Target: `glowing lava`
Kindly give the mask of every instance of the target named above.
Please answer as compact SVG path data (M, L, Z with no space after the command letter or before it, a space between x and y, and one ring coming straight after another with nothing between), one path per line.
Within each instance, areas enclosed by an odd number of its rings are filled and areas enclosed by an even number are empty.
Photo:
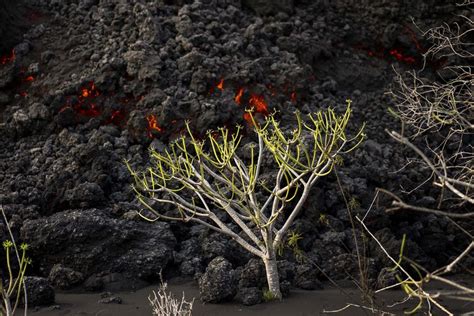
M217 90L218 89L222 91L224 90L224 79L220 79L222 80L217 84L216 88L217 86Z
M292 102L295 103L297 102L297 95L295 91L294 90L291 94L291 98L290 96Z
M109 119L105 121L105 124L113 124L118 126L122 125L125 120L127 116L126 112L125 112L122 110L115 110Z
M0 56L0 63L1 65L5 65L9 63L12 63L15 59L16 58L14 50L13 49L9 55Z
M268 105L266 101L265 100L264 96L255 94L252 94L250 99L249 101L249 105L254 108L254 109L257 113L261 113L265 115L269 114L268 113Z
M94 82L89 82L84 86L80 89L80 93L77 97L77 103L71 105L71 98L68 98L67 104L59 111L62 112L67 108L71 108L79 115L87 117L96 117L101 115L100 111L97 107L96 99L100 94L95 85Z
M85 101L86 99L98 97L100 94L95 85L94 82L89 82L87 85L81 88L81 93L79 97L80 100Z
M397 61L402 62L409 64L414 64L416 61L414 57L410 56L403 55L400 51L396 49L393 49L389 51L389 54L394 57Z
M234 98L235 102L240 105L241 105L242 101L242 97L244 92L244 88L240 88Z
M157 118L155 115L151 114L146 117L146 118L148 122L148 129L147 127L148 133L148 135L151 139L153 136L153 131L156 131L160 133L163 131L163 128L158 125Z

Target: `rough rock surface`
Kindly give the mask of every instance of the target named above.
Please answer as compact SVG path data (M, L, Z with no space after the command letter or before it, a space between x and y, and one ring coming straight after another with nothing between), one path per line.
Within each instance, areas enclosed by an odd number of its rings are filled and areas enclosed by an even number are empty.
M227 301L233 299L237 291L236 276L231 264L223 257L217 257L211 261L207 267L205 272L199 280L199 287L202 302L217 303Z
M55 303L55 293L53 287L49 283L47 279L41 277L37 277L27 276L24 280L27 292L27 296L28 300L27 302L29 307L42 306L46 306L51 305Z
M316 267L308 264L303 264L305 265L300 265L296 267L295 285L299 288L306 290L311 290L322 289L323 287L319 279L320 274Z
M239 301L244 305L249 306L258 304L262 302L262 290L256 287L249 287L245 288L240 288L238 292Z
M251 8L257 13L263 15L275 14L280 12L284 12L289 14L293 13L294 7L294 0L243 0L243 3L247 6Z
M189 225L148 224L138 219L135 212L141 209L130 189L130 177L122 160L127 159L134 166L147 164L148 146L163 148L183 131L184 121L189 120L193 131L199 135L219 126L247 125L243 115L251 94L263 95L268 104L268 111L278 110L283 124L289 124L293 111L313 112L331 105L340 111L347 97L354 99L351 130L365 122L368 141L345 160L338 172L345 194L359 203L352 213L361 215L371 203L375 187L383 187L400 195L400 187L415 188L427 178L425 170L405 167L406 153L385 133L385 129L398 129L400 124L386 112L392 104L385 94L393 79L393 66L400 70L421 70L421 48L427 45L411 25L410 16L421 26L431 27L454 18L458 14L470 14L450 0L394 1L379 0L373 1L210 0L118 1L92 0L31 0L25 13L31 26L14 48L14 57L10 49L0 58L0 198L15 233L31 244L30 254L34 263L28 273L48 276L55 265L60 264L82 274L86 288L96 290L155 279L161 267L196 278L216 255L226 257L241 273L240 288L263 288L265 280L255 261L247 263L252 257L229 239ZM347 271L357 271L350 221L335 176L330 176L321 180L311 193L302 213L292 229L304 236L299 245L306 256L332 277L347 278ZM463 238L449 221L438 217L415 215L386 215L382 206L373 208L366 220L393 254L397 254L403 234L408 234L410 257L429 267L443 265L457 253L451 242L461 246ZM292 254L285 254L281 266L283 283L312 287L318 276L302 273ZM388 263L375 244L368 242L370 271L379 271ZM404 199L429 206L432 187L425 185ZM415 63L404 63L389 53L394 49L414 59ZM436 69L428 64L422 74L436 79ZM244 88L242 105L235 102L236 92ZM73 280L60 280L55 277L53 282L66 285ZM255 139L245 137L244 146ZM2 36L2 44L13 43ZM223 79L223 90L217 88Z
M72 269L65 267L60 264L55 264L52 268L48 276L48 280L52 286L59 289L66 290L78 285L82 283L84 279L83 274Z
M21 231L23 240L30 244L32 256L38 253L44 254L35 261L35 268L41 271L50 271L55 264L59 263L87 276L98 272L117 273L122 274L131 278L137 277L143 280L157 280L160 271L169 264L176 239L166 223L149 223L110 218L103 210L83 210L81 211L66 211L57 213L50 217L25 221Z

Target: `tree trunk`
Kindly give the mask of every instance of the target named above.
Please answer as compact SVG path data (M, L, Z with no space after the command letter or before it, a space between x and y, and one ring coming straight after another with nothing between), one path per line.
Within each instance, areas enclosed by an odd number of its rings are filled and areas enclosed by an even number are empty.
M272 251L271 252L268 257L263 259L266 271L267 281L269 290L275 298L281 300L282 296L280 288L279 275L275 253L276 252Z
M5 291L3 294L2 292L3 299L4 303L3 301L4 306L3 306L5 314L5 316L12 316L13 314L10 301L10 297L7 297Z

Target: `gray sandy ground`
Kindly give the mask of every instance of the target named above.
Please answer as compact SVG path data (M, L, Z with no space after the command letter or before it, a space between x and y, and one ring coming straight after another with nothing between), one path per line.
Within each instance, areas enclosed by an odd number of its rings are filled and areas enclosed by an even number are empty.
M292 290L291 296L280 302L266 303L254 306L244 306L235 302L220 304L204 304L198 300L199 292L197 287L193 283L186 283L169 285L171 290L178 298L184 292L187 298L196 297L193 310L193 316L202 316L206 315L219 316L234 316L238 315L253 316L282 316L286 315L297 316L323 315L324 310L335 310L343 308L349 303L361 304L360 294L356 288L346 288L342 291L328 286L323 290L314 291ZM152 315L151 310L147 297L157 287L149 287L133 292L113 293L122 298L123 304L103 304L97 303L101 296L97 293L59 293L56 297L57 309L46 307L30 312L28 315L39 316L131 316ZM386 292L377 298L379 303L387 306L402 300L402 292L398 290ZM449 306L456 316L474 310L474 304L450 302ZM324 315L345 315L351 316L366 315L374 315L369 311L354 307L349 307L343 311ZM386 310L397 315L403 315L404 308L409 308L416 305L416 300ZM439 310L433 310L433 315L443 315Z

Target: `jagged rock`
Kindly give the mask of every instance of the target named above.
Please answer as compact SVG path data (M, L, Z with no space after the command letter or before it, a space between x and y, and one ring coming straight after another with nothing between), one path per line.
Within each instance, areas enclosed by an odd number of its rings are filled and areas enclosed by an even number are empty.
M242 269L239 280L239 288L245 288L262 287L266 281L265 270L262 260L255 258L251 258L247 263Z
M244 305L249 306L258 304L262 302L262 290L256 287L243 287L245 288L240 288L238 293L239 301Z
M55 264L51 270L48 277L48 280L53 286L63 290L69 289L80 284L84 279L83 274L72 269L65 267L60 264Z
M201 299L203 302L216 303L227 301L232 299L236 294L237 290L235 274L231 264L223 257L217 257L210 262L204 273L199 280L199 286Z
M54 264L60 263L88 277L95 273L106 271L110 273L120 273L132 279L155 280L162 269L166 267L170 261L173 247L177 241L166 223L158 222L153 224L110 218L105 212L93 209L81 211L67 211L55 214L51 217L25 221L21 230L22 239L29 243L32 255L41 254L35 262L36 267L44 271L50 271Z
M118 296L113 295L111 292L105 292L100 294L101 298L98 302L100 304L122 304L122 298Z
M283 12L291 14L294 9L294 0L243 0L243 3L257 12L257 13L262 15L275 14L279 12Z
M291 287L291 283L288 281L283 281L281 282L280 283L280 288L282 296L283 297L285 298L289 296L290 294Z
M396 278L396 276L398 273L396 269L386 268L387 267L383 268L382 269L378 275L377 280L377 289L379 289L387 287L395 284L398 282Z
M53 287L49 283L47 279L40 277L27 276L24 280L27 292L27 297L28 301L27 302L29 307L42 306L46 306L51 305L55 303L55 293Z
M311 290L322 289L323 287L321 283L318 278L320 273L315 266L310 265L306 264L304 265L298 265L296 269L295 284L298 287L305 290Z
M42 0L15 18L3 18L6 11L0 5L0 45L5 48L0 55L0 201L8 211L15 234L20 230L32 245L31 256L38 273L46 276L57 262L83 275L89 289L119 287L124 284L143 284L126 277L154 280L158 271L174 259L173 272L198 277L213 257L222 256L229 260L240 276L240 288L265 287L265 276L258 261L247 263L252 256L230 239L186 224L172 231L184 245L174 250L175 241L166 225L145 223L133 215L139 208L130 189L130 176L122 161L127 160L134 166L145 166L148 161L148 146L161 150L185 131L184 121L189 119L192 132L200 139L210 128L244 125L241 156L247 163L251 157L245 142L258 142L243 116L252 94L261 94L283 126L290 131L294 122L292 112L297 109L307 114L332 106L339 112L347 97L353 97L353 115L348 127L352 131L366 121L367 143L344 157L344 166L337 167L344 192L361 202L356 214L371 204L375 186L398 192L401 182L405 188L414 188L427 178L421 168L405 168L405 155L383 130L397 124L386 111L385 91L393 76L392 64L402 71L419 67L400 63L389 55L390 48L376 46L395 44L405 53L420 58L419 48L429 43L417 42L405 27L409 15L422 25L435 26L465 12L451 1L440 4L432 0L412 2L376 0L369 6L362 2L333 1L287 0L167 0L157 1ZM356 273L353 254L345 254L353 246L346 206L333 175L318 181L292 230L302 234L299 247L332 277L346 278L345 269ZM451 244L461 245L464 239L455 233L456 228L425 216L392 217L384 213L384 200L379 207L374 207L365 219L374 232L385 229L379 236L393 255L398 256L401 234L408 233L407 250L412 258L426 267L442 264L459 254ZM284 263L281 270L282 280L312 288L293 263ZM432 189L422 189L411 196L409 201L432 207ZM369 241L371 271L387 263L384 255ZM262 163L262 175L269 181L274 166L271 153L265 152ZM424 75L449 79L451 75L427 65ZM28 15L29 32L15 25ZM154 115L161 130L151 128L150 114ZM17 6L16 2L0 1L9 11ZM235 100L239 88L245 89L240 105ZM387 56L371 56L381 48ZM284 252L285 259L294 263L293 255ZM156 204L161 210L168 211L169 207ZM223 80L223 89L216 87ZM224 222L230 221L219 213Z

